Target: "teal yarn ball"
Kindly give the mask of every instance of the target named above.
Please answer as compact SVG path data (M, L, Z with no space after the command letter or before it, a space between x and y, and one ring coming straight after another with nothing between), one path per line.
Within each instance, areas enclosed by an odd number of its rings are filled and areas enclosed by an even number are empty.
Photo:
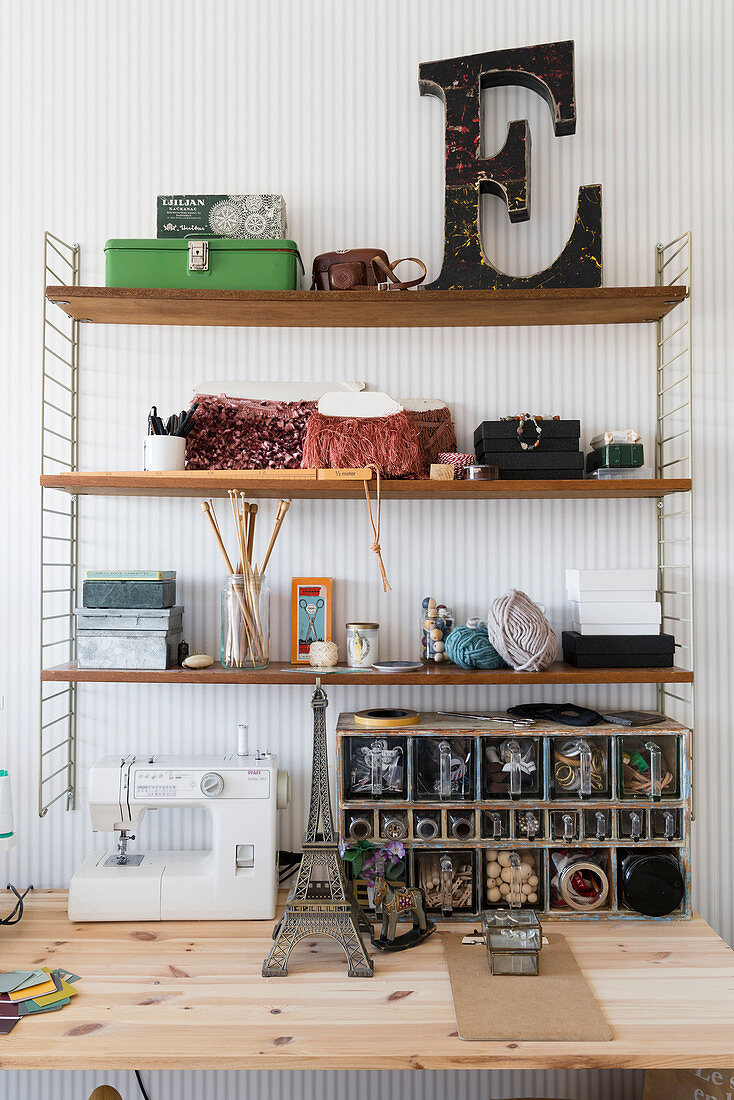
M457 627L448 634L445 640L445 651L448 658L461 668L472 670L484 670L501 669L509 667L501 657L490 641L486 627L473 628L465 627Z

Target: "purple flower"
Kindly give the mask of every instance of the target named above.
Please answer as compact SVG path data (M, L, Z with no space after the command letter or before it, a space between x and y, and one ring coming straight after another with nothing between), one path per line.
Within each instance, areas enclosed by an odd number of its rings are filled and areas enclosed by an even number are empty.
M347 846L346 842L344 837L340 837L339 840L338 849L340 857L343 858L346 852Z

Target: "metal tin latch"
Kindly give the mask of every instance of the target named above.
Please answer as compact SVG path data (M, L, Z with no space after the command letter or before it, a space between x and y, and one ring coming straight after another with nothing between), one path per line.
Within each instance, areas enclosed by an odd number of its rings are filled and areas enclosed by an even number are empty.
M208 270L209 245L208 241L202 240L192 240L188 242L188 272L199 272Z

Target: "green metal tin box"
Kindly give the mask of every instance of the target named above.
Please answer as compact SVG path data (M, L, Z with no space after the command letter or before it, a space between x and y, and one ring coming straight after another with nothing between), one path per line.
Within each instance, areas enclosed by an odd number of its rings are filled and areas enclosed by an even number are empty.
M588 453L586 459L586 472L589 473L600 468L619 469L629 468L630 469L642 466L644 461L644 449L642 443L628 443L626 444L610 444L594 450Z
M106 270L106 287L173 289L215 289L300 290L303 273L303 265L296 243L291 240L250 240L228 239L195 240L179 239L111 239L105 244Z

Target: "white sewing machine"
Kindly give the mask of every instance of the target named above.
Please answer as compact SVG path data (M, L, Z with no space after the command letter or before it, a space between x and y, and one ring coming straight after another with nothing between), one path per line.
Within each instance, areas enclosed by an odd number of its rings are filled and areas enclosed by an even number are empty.
M71 878L68 909L70 920L81 921L211 919L271 919L275 916L278 881L277 864L277 810L289 804L290 776L279 770L276 755L260 752L249 755L201 756L104 757L90 771L89 798L93 829L119 832L117 852L91 855ZM129 854L126 848L146 810L165 807L202 807L210 813L212 821L212 848L207 851L163 851Z

